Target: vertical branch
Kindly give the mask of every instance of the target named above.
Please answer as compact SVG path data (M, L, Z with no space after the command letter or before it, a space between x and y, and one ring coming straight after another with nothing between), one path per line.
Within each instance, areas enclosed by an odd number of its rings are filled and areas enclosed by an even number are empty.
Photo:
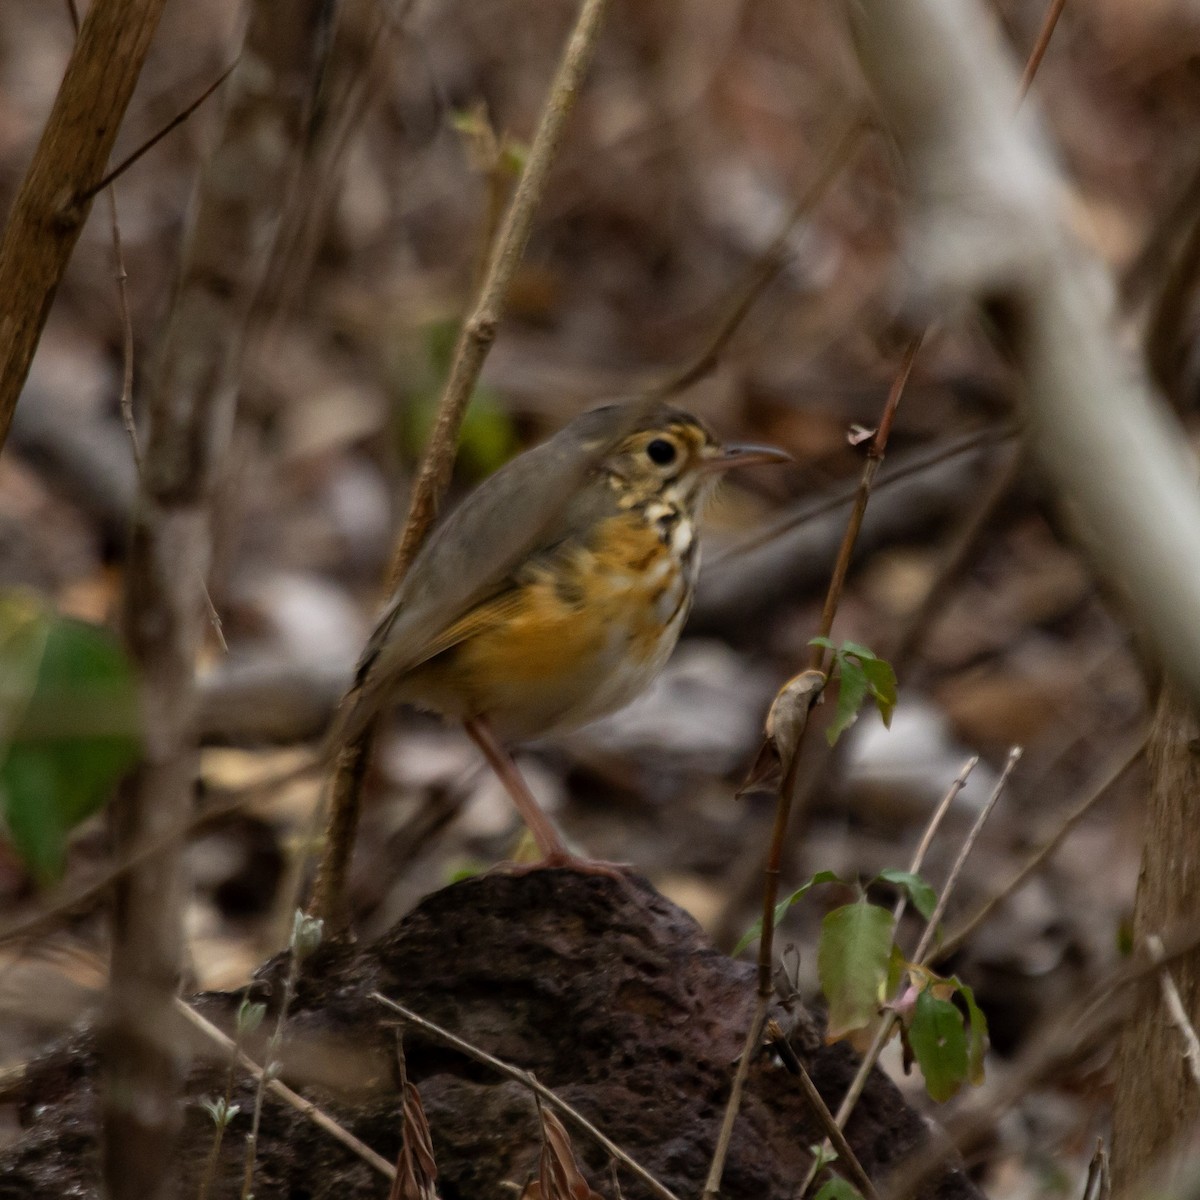
M393 589L405 573L437 513L438 506L450 480L461 423L485 359L495 338L509 288L524 253L534 214L544 192L549 174L593 52L608 0L583 0L577 21L564 52L530 149L528 159L496 240L475 305L459 333L448 377L439 402L437 418L413 493L404 533L391 565L390 582Z
M152 1200L165 1192L180 1115L176 1093L184 1062L174 1001L180 964L183 885L178 834L190 813L195 777L195 662L204 633L204 582L211 552L210 501L230 441L245 321L265 267L281 198L285 195L311 84L312 34L325 0L297 0L290 20L281 21L276 7L262 0L251 7L243 54L233 75L221 140L203 171L183 257L182 276L160 350L159 370L147 403L149 425L128 563L124 604L124 631L142 677L144 761L127 782L111 813L115 854L122 858L159 839L165 848L121 877L114 890L111 980L102 1021L104 1174L107 1195L117 1200Z
M522 258L535 213L594 49L608 0L584 0L553 81L523 171L494 244L478 296L460 332L430 438L414 489L406 524L389 569L389 586L393 591L404 576L432 524L451 475L461 424L485 359L494 340L510 285ZM344 902L346 876L358 822L361 786L370 757L376 722L372 721L360 736L336 750L329 827L310 910L335 931L345 921Z
M43 134L9 216L0 245L0 448L5 442L15 408L59 282L90 209L88 191L102 175L166 0L94 0L86 15Z
M1160 696L1149 743L1150 788L1146 808L1144 843L1133 920L1135 945L1150 945L1150 938L1185 921L1193 921L1200 905L1200 823L1196 820L1194 803L1200 784L1200 762L1195 751L1200 725L1192 708L1176 687L1167 685ZM1121 1034L1118 1046L1113 1116L1112 1165L1114 1192L1121 1195L1142 1181L1200 1115L1200 1094L1180 1053L1178 1032L1163 1016L1153 980L1146 982ZM1172 974L1186 1013L1194 1023L1200 1015L1200 953L1193 949L1175 962Z

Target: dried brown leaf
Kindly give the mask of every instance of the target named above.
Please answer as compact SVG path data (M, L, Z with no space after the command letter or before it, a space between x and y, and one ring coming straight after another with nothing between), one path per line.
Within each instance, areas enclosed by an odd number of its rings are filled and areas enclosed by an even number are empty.
M402 1144L396 1167L396 1174L388 1200L440 1200L436 1187L437 1170L428 1123L417 1088L405 1079L402 1083Z
M590 1186L580 1171L569 1135L557 1117L545 1107L539 1105L543 1142L539 1166L539 1178L528 1185L522 1194L522 1200L604 1200L603 1196Z

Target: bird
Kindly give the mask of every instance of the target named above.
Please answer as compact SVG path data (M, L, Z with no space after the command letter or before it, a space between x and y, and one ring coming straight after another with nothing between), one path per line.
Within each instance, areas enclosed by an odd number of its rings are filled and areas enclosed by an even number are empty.
M573 855L524 782L506 746L575 728L623 707L645 689L664 666L687 619L700 567L699 519L722 474L735 467L791 461L789 455L773 446L720 443L698 417L658 399L643 399L595 408L572 420L550 439L517 456L480 484L432 532L384 608L360 660L335 728L335 741L343 745L358 736L384 707L402 702L461 723L505 786L543 856L538 866L566 866L609 873L611 866Z

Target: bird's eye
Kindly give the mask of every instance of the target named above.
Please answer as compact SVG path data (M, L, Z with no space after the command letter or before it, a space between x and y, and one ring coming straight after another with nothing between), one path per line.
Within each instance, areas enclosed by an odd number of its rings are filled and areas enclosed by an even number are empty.
M676 459L677 449L673 443L663 438L655 438L646 445L646 452L651 461L660 466L668 465Z

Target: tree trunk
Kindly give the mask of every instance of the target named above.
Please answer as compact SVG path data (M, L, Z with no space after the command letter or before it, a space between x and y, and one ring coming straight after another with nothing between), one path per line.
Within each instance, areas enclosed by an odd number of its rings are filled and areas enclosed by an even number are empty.
M1195 805L1200 789L1200 723L1180 693L1168 684L1160 697L1148 752L1151 785L1134 918L1135 945L1143 949L1150 938L1200 914L1200 822ZM1157 979L1148 981L1120 1040L1114 1105L1112 1161L1114 1192L1119 1195L1145 1182L1147 1175L1161 1164L1183 1132L1194 1126L1200 1114L1200 1091L1184 1058L1182 1034L1168 1016ZM1200 951L1193 951L1169 968L1193 1025L1200 1019Z

